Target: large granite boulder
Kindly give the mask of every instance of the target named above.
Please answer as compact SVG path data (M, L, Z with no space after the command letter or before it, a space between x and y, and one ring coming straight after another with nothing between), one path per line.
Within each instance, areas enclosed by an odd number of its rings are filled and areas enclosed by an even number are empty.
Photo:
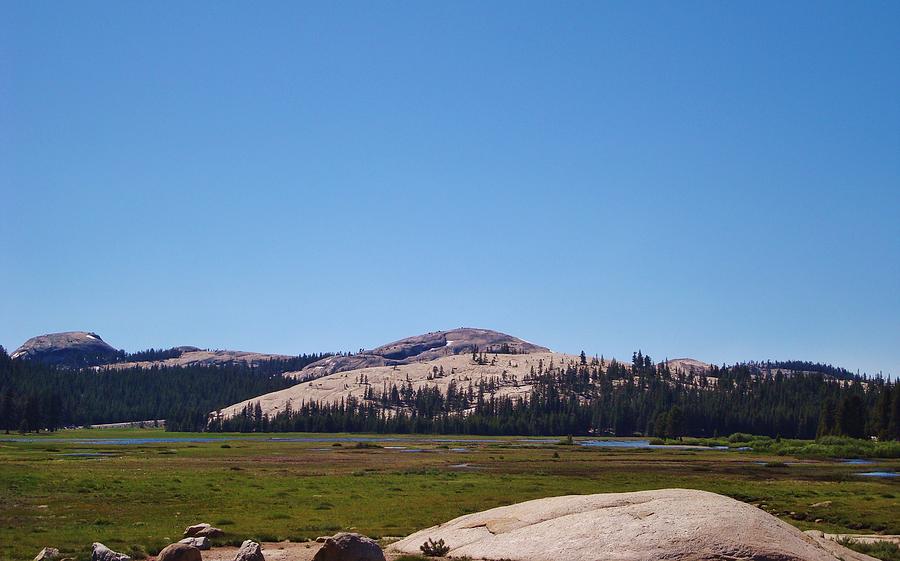
M824 547L817 540L758 508L714 493L680 489L664 489L651 491L555 497L535 500L467 515L413 534L391 546L394 551L407 554L418 554L423 543L429 540L443 540L450 548L449 556L518 561L595 561L599 559L623 561L709 561L722 559L772 561L869 561L873 559L835 544Z
M185 544L180 542L171 544L162 549L158 555L155 561L202 561L200 550L192 545Z
M114 361L120 353L105 342L96 333L75 331L41 335L31 338L9 356L14 359L32 360L48 364L75 368L101 365Z
M102 543L96 542L92 544L91 561L131 561L130 556L120 553L114 552Z
M322 546L314 557L312 561L385 561L384 554L377 542L365 536L355 533L339 533L331 537L326 538Z
M234 561L265 561L260 544L251 540L245 540L242 544L235 556Z

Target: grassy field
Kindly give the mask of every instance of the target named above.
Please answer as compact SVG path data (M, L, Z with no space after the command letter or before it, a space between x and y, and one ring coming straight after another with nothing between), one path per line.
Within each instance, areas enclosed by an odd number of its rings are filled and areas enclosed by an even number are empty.
M151 554L180 537L185 525L207 521L228 532L222 542L237 542L250 537L262 540L301 540L350 529L375 537L400 536L463 514L539 497L567 494L627 491L672 487L706 489L758 505L800 528L846 533L900 533L900 481L856 476L861 471L899 470L900 459L876 459L869 465L851 465L832 459L814 459L748 452L683 449L626 449L565 446L538 440L478 438L466 443L439 442L430 438L373 436L375 444L339 441L344 435L270 435L275 437L312 436L323 440L302 442L232 439L235 435L195 435L136 429L69 431L35 441L0 442L0 560L30 560L44 546L56 546L69 556L87 560L93 540L136 556ZM162 438L174 436L212 437L212 442L151 443L122 445L79 442L78 438Z

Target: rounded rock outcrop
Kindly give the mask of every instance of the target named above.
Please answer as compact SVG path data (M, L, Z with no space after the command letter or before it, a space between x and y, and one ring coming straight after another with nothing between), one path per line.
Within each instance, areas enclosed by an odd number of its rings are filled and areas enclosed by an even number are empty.
M100 338L96 333L77 331L41 335L31 338L10 355L13 359L31 360L52 365L76 368L103 365L116 360L119 352Z
M760 509L724 496L704 491L676 489L650 491L554 497L530 501L467 515L416 533L392 545L390 549L403 554L418 554L423 543L429 540L444 540L452 557L469 557L477 559L508 559L512 561L595 561L600 558L620 561L708 561L728 559L795 561L836 561L839 556L808 535ZM868 561L872 558L834 544L841 549L840 557L846 561Z

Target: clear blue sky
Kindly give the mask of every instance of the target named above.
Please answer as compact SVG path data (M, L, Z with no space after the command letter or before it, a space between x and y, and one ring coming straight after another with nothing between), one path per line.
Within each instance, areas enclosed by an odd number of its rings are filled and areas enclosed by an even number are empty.
M900 370L900 2L262 2L18 2L0 4L0 295L0 344L13 349L35 333L93 329L115 346L130 350L183 344L287 353L358 349L424 331L468 325L494 328L564 351L627 357L638 347L657 359L690 356L718 363L752 359L812 359L871 372Z

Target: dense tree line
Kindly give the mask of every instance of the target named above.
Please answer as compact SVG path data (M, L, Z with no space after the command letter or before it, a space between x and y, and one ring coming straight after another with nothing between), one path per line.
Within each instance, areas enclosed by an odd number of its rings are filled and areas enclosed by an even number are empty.
M325 356L320 354L304 355L287 359L266 361L254 366L239 362L215 366L160 367L116 369L102 367L79 369L53 367L30 360L13 360L0 346L0 431L53 429L60 427L157 419L166 419L172 429L187 428L205 424L207 413L221 407L259 395L291 386L296 380L284 377L282 373L296 370ZM132 355L162 357L167 351L149 351Z
M351 398L336 404L296 403L272 417L265 416L258 403L248 405L240 415L229 419L214 418L207 428L214 431L355 431L401 433L442 433L508 435L577 435L720 436L738 432L797 438L813 438L818 435L875 436L885 439L900 439L900 389L883 379L843 374L837 379L806 366L802 370L813 373L792 374L748 364L714 368L703 374L671 370L667 364L656 365L640 352L634 354L631 367L584 356L560 365L538 363L523 375L505 374L495 378L472 381L465 386L451 382L445 394L433 386L414 388L411 381L374 388L363 374L355 382L365 386L362 399ZM528 397L506 397L499 395L500 387L530 385ZM472 361L482 364L496 362L497 358L473 353ZM445 374L435 369L434 378Z

